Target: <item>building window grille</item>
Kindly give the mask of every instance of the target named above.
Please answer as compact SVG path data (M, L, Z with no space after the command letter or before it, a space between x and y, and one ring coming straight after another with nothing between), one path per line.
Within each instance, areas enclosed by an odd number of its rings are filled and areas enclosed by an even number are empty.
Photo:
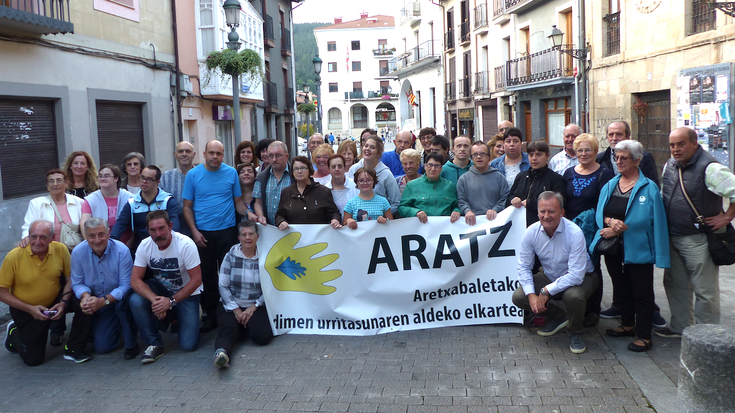
M691 34L701 33L707 31L714 30L716 25L716 10L710 6L711 0L691 0L692 12L692 19Z
M620 12L609 14L602 18L606 25L606 29L607 39L604 56L612 56L620 53Z

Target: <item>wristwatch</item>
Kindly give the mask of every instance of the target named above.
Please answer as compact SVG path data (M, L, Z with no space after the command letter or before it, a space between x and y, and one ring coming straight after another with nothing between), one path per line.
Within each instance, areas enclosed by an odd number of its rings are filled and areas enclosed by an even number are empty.
M550 294L547 288L545 287L543 287L540 293L542 295L546 296L550 296Z
M107 306L111 304L111 303L107 297L108 296L103 296L104 300L105 306Z
M170 309L172 309L176 306L177 302L175 298L170 298Z

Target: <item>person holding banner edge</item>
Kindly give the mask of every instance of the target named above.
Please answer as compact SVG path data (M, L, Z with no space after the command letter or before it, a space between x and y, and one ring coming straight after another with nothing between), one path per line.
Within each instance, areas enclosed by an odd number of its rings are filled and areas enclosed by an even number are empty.
M583 323L586 307L586 301L595 291L600 282L587 251L585 238L581 229L570 221L564 218L563 195L552 191L544 191L538 197L538 213L539 221L528 227L522 237L517 266L520 285L512 295L513 303L525 311L529 311L543 316L547 319L546 324L537 331L540 336L552 336L565 327L570 335L570 350L577 355L586 351L586 345L580 335L583 331ZM543 267L543 272L532 273L536 255ZM564 302L566 311L549 301L557 298ZM562 257L568 257L565 261Z

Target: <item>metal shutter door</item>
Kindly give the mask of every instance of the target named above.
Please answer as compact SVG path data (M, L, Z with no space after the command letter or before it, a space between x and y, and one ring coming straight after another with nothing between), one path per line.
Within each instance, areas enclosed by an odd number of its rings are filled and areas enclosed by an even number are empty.
M126 155L131 152L139 152L145 156L143 132L142 105L138 104L98 101L96 104L98 141L100 157L100 165L108 163L119 166Z
M3 196L5 200L46 192L45 175L49 170L58 167L58 152L55 127L54 103L50 101L40 101L21 99L4 100L0 99L0 170L2 174Z
M483 133L482 140L487 143L498 131L497 110L497 105L484 105L486 106L481 106L482 110L483 128Z

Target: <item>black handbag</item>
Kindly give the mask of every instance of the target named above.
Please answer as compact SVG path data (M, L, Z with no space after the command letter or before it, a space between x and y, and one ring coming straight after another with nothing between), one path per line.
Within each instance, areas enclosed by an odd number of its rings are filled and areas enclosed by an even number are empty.
M709 252L714 264L718 266L730 265L735 264L735 230L729 222L724 228L713 231L700 214L688 196L683 184L682 174L681 169L678 169L680 185L683 194L693 211L699 224L700 228L707 238Z
M622 245L622 241L620 236L617 236L609 238L601 238L595 248L594 252L598 255L612 256L617 254Z

